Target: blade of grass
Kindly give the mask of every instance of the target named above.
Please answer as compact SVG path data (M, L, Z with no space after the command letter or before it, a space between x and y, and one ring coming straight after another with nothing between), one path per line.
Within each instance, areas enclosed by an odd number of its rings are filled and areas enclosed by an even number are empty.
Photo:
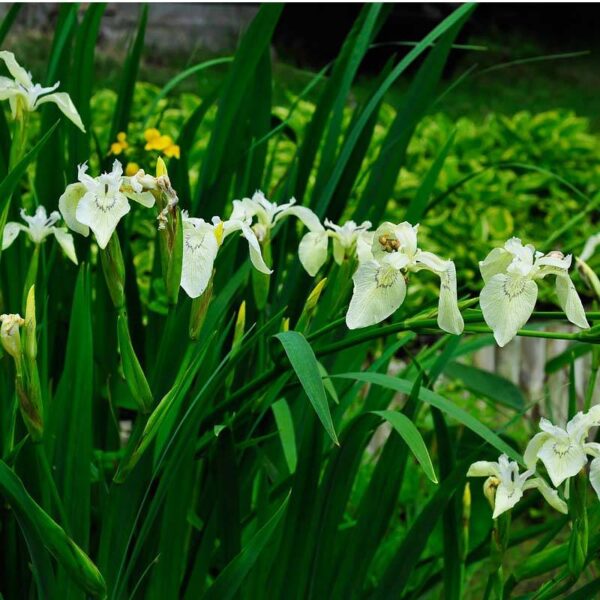
M123 66L115 110L111 127L111 134L109 139L109 143L116 139L117 134L122 131L127 132L133 101L134 92L144 45L145 34L148 16L148 4L142 4L140 12L140 16L136 35L130 46Z

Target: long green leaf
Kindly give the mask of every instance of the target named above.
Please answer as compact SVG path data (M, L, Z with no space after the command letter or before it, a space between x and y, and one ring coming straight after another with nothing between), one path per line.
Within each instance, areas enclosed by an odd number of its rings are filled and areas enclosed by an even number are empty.
M240 44L219 100L219 107L213 130L203 163L198 194L193 205L194 210L201 203L207 203L203 208L207 214L216 214L220 212L225 198L219 197L214 188L221 173L223 163L226 159L226 152L237 138L232 136L234 121L238 117L259 61L268 47L276 24L283 8L281 4L265 4L260 9L257 15L250 25Z
M235 597L246 576L271 538L286 510L289 500L288 495L281 505L265 525L260 529L256 533L243 548L238 556L225 567L203 597L206 600L226 600Z
M70 92L71 98L78 111L86 129L86 133L81 132L77 127L69 127L69 157L72 164L79 164L88 159L90 148L90 141L92 121L90 103L94 81L94 59L96 44L100 28L100 24L106 7L106 3L90 4L76 35L73 62L73 72L78 74L70 80Z
M328 434L335 443L339 444L333 424L324 387L316 357L310 345L301 333L293 331L288 331L273 336L280 341L290 362L320 421Z
M416 46L403 58L381 85L379 90L373 96L350 132L333 170L327 185L320 196L315 210L320 214L324 214L331 198L338 184L340 178L358 140L372 113L378 105L380 100L406 68L427 49L430 44L434 42L446 32L467 17L475 8L475 4L464 4L458 8L441 23L437 26ZM369 206L370 201L365 200ZM358 220L362 216L357 216Z
M522 457L509 445L505 442L495 433L473 416L440 395L427 389L420 389L419 399L441 410L470 429L501 452L506 454L515 461L522 462ZM347 373L331 375L335 377L371 383L403 393L410 393L413 384L409 381L378 373L366 373Z
M155 97L147 110L144 122L145 127L154 114L154 112L160 101L165 97L184 80L192 76L212 67L224 64L228 64L233 61L233 57L221 57L205 61L186 69L169 80L161 89Z
M434 483L438 482L427 448L420 433L411 420L405 415L399 412L387 410L383 411L372 411L390 424L393 428L403 439L423 469L428 478Z
M141 57L144 46L144 41L148 15L148 5L144 4L141 8L140 18L136 35L134 40L129 49L125 62L123 66L116 106L111 129L111 133L109 143L116 139L116 136L120 131L127 132L133 100L135 85L137 79Z
M436 182L454 142L456 130L453 130L436 157L411 201L406 211L405 220L411 223L417 223L422 219L426 212L431 194L434 188Z
M105 597L106 589L102 575L84 552L69 538L65 532L33 499L27 492L21 480L4 462L0 460L0 492L12 506L13 510L19 513L19 518L27 521L30 526L35 530L48 550L69 573L75 582L84 590L95 597Z

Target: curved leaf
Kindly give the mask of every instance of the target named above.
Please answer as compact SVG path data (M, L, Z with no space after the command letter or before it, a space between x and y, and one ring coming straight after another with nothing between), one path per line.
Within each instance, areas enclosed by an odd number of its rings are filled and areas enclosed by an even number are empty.
M273 336L280 341L294 370L316 413L328 434L334 442L339 445L328 404L326 395L317 360L311 346L301 333L294 331L286 331Z

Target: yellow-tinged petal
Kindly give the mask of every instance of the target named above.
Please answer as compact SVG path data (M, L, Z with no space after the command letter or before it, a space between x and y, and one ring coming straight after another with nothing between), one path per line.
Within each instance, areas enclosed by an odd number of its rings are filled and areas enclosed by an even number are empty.
M222 244L224 235L224 222L220 221L215 225L214 230L214 234L216 239L219 246Z
M166 165L162 157L158 157L156 165L156 176L157 178L163 176L168 175Z

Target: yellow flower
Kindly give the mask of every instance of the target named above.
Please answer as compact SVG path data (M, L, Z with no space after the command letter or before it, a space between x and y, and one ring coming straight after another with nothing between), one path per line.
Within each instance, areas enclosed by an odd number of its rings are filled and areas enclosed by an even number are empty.
M180 147L176 144L171 144L171 145L164 149L163 152L165 156L170 157L174 157L177 159L181 158L180 157Z
M160 137L160 133L157 129L153 128L148 128L144 133L144 137L147 142L150 142L155 139L159 137Z
M170 135L161 135L159 129L151 128L144 131L144 136L146 140L145 150L155 150L161 152L169 158L174 157L178 159L180 158L180 148L176 143L175 145Z
M170 146L173 142L171 137L167 135L159 135L158 137L154 137L146 144L145 149L148 150L156 150L161 151Z
M117 142L111 143L111 152L113 155L117 155L121 154L124 150L128 148L129 146L127 142L127 134L124 132L119 132L117 135Z
M131 162L127 164L125 172L126 176L131 177L132 177L137 174L140 168L138 164L134 162Z

